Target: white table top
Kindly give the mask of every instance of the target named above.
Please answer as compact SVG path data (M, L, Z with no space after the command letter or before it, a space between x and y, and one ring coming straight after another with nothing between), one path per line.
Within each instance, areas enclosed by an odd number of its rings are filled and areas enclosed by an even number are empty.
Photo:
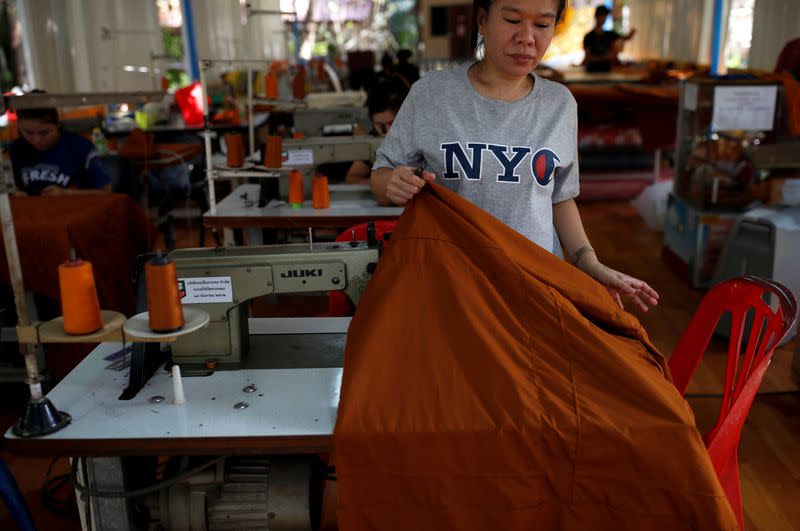
M157 444L159 439L177 439L250 438L262 442L266 439L297 438L328 438L332 434L337 412L342 368L245 370L217 371L210 376L182 377L186 404L174 405L172 375L160 368L132 400L124 401L118 399L128 382L127 371L115 371L104 368L111 362L102 359L122 348L121 343L102 343L91 353L62 381L47 396L58 409L72 415L72 422L62 430L36 439L20 440L8 430L5 435L8 443L16 439L18 449L24 452L26 443L44 448L47 442L67 444L74 447L82 442L107 441L109 447L136 439L141 447L148 439ZM344 333L349 325L350 318L314 318L308 319L251 319L251 333ZM240 401L250 404L245 410L233 408ZM248 385L256 385L257 391L250 393L242 391ZM149 401L154 396L165 397L159 404Z
M203 215L206 220L211 220L223 218L257 217L279 217L288 219L297 218L310 219L317 218L324 219L341 217L346 218L357 216L368 218L400 217L404 208L379 206L375 200L370 198L335 201L335 193L340 186L331 190L332 196L329 209L313 209L311 201L305 201L302 208L296 209L283 202L269 204L263 207L258 207L259 184L243 184L237 188L216 205L216 212L212 215L209 211ZM248 200L256 203L251 206L247 206L246 201L242 198L242 194L247 194Z

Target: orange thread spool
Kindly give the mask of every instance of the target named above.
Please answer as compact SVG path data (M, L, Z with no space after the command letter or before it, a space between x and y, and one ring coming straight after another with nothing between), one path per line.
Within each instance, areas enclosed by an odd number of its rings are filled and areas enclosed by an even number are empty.
M176 268L175 264L159 251L155 257L145 264L145 273L147 288L147 298L149 325L154 332L163 333L176 331L184 326L184 317L180 299Z
M297 65L297 72L292 82L292 87L293 95L294 99L300 100L305 98L306 94L306 71L304 65Z
M273 70L270 70L265 76L264 82L265 86L265 94L267 99L278 99L279 97L278 80L277 76Z
M240 134L236 133L229 133L224 136L227 149L227 163L229 167L240 167L244 165L244 147L243 140Z
M301 172L297 170L292 170L289 175L289 203L296 208L302 205L304 199L303 180L303 176Z
M282 137L278 136L268 136L265 147L263 165L268 168L280 168L282 165Z
M327 176L319 174L314 177L312 185L312 204L314 209L322 209L329 208L330 204L330 200Z
M73 249L69 260L58 267L61 302L65 333L76 335L89 334L100 330L103 326L91 263L76 258Z

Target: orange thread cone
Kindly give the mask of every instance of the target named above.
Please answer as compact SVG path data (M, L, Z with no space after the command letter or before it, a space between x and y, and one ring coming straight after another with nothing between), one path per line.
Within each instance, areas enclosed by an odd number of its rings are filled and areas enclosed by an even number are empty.
M268 168L280 168L282 165L282 137L278 136L268 136L265 148L263 165Z
M330 201L327 176L319 174L314 177L312 185L312 204L314 209L322 209L329 208L330 204Z
M89 334L100 330L103 326L91 263L80 260L72 259L63 264L59 265L58 270L63 320L65 333L76 335Z
M229 133L224 136L227 149L227 163L229 167L241 167L244 163L244 149L243 140L240 134L236 133Z
M303 177L302 173L297 170L292 170L289 175L289 203L293 205L302 205L304 200Z
M179 330L184 324L184 318L180 298L176 268L174 262L170 261L168 256L159 254L145 264L145 272L147 288L147 298L149 325L154 332L164 333Z

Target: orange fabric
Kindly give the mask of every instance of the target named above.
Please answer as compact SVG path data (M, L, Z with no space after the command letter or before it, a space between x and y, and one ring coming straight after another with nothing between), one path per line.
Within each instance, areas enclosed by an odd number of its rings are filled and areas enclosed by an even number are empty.
M33 293L44 295L54 300L60 300L58 266L68 258L70 249L74 248L79 257L92 263L97 291L101 308L132 315L135 309L135 293L131 280L131 269L136 256L151 251L156 233L140 206L128 196L121 194L88 194L82 195L47 197L11 197L13 218L25 289ZM8 264L3 247L0 242L0 283L9 284Z
M618 308L602 286L564 261L537 246L468 201L437 185L430 185L407 206L355 314L349 330L334 445L338 484L338 517L341 530L520 530L543 529L576 530L735 530L738 526L712 467L688 405L672 385L665 362L634 317Z

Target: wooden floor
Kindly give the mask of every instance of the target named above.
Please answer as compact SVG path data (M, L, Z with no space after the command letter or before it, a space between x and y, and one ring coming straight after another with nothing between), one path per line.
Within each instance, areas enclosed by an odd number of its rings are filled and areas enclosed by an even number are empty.
M791 373L792 343L776 352L757 399L747 419L739 449L739 455L747 529L765 531L800 531L800 380ZM655 344L668 356L703 295L701 291L693 290L665 266L660 259L662 235L647 228L632 207L627 202L593 202L581 204L581 211L590 239L604 263L647 281L661 294L659 306L639 316ZM24 492L39 529L67 531L80 528L75 520L55 514L44 508L40 499L40 487L51 460L29 459L8 453L0 448L0 454L6 461ZM689 400L702 432L716 419L725 359L719 348L704 358L688 391ZM25 402L17 396L4 399L0 414L0 427L4 430L16 419ZM196 232L179 231L179 246L196 246L197 240ZM13 529L4 506L0 505L0 529ZM56 464L56 473L67 471L64 460Z

